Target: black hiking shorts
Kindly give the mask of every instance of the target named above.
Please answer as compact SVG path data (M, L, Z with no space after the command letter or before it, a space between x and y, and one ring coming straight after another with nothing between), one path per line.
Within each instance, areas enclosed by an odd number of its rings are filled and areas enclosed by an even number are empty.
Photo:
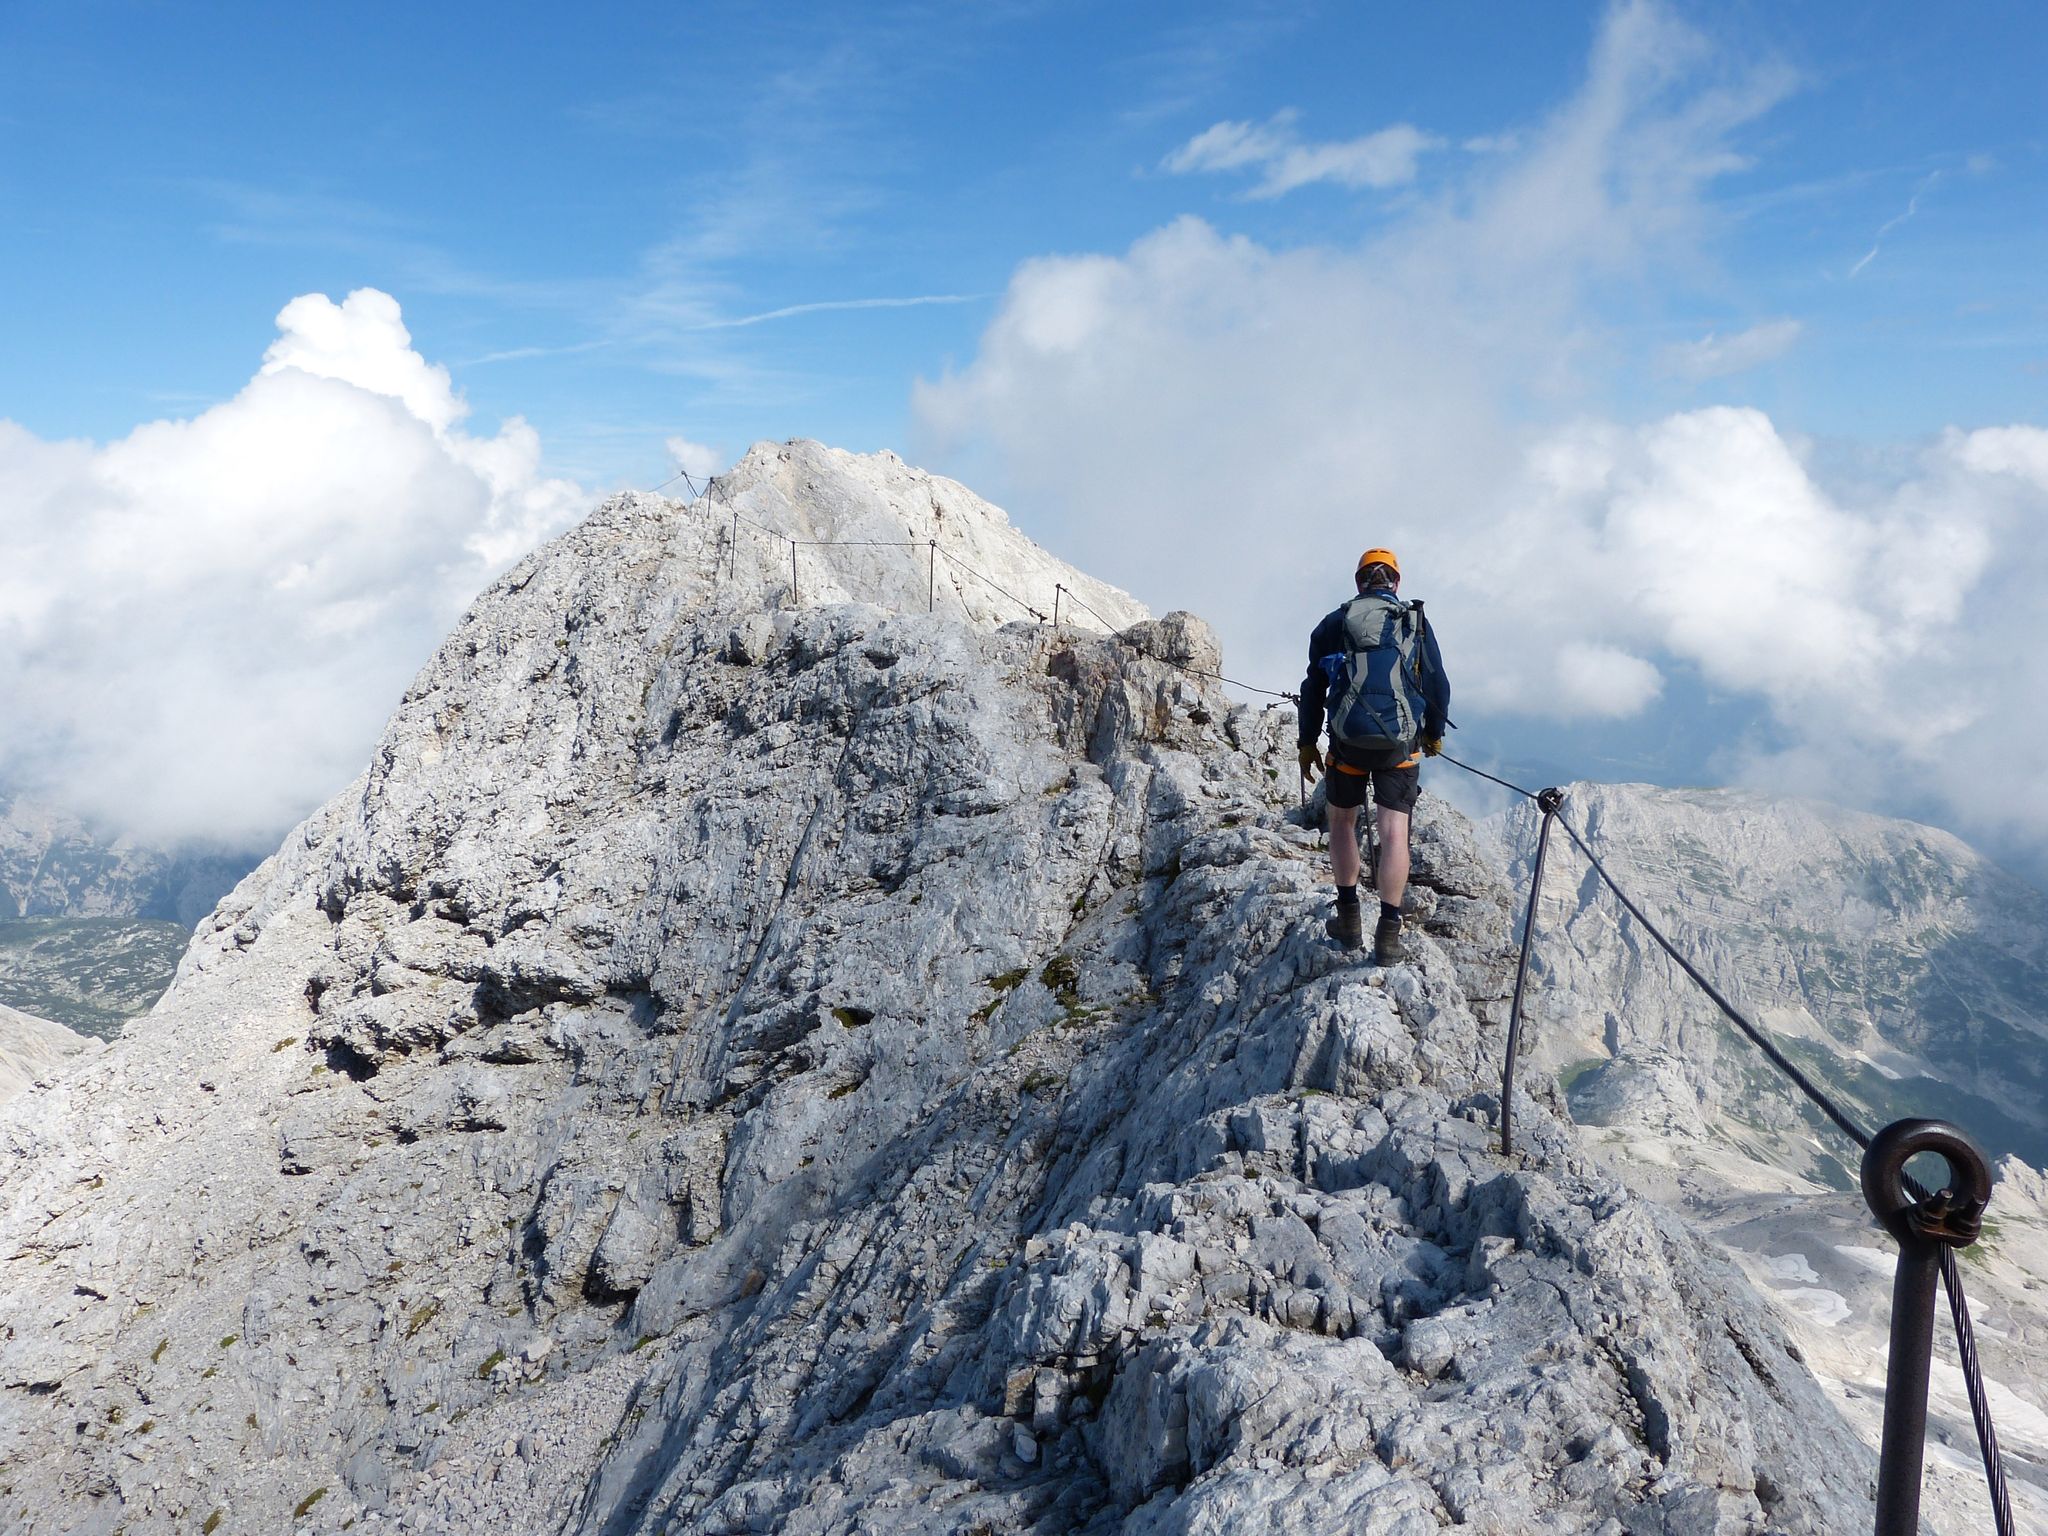
M1363 805L1368 782L1378 808L1410 814L1419 799L1419 758L1415 753L1353 754L1331 744L1326 782L1328 804L1333 808L1354 809Z

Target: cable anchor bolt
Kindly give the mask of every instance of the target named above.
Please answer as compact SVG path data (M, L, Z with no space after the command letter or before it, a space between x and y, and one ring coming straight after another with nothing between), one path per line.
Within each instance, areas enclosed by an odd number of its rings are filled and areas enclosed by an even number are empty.
M1870 1140L1861 1164L1861 1188L1874 1217L1901 1246L1893 1297L1875 1523L1876 1536L1917 1536L1919 1521L1936 1296L1944 1249L1968 1247L1979 1238L1993 1183L1986 1155L1967 1134L1947 1121L1913 1118L1892 1123ZM1937 1153L1949 1167L1945 1186L1931 1194L1906 1172L1909 1161L1923 1153Z

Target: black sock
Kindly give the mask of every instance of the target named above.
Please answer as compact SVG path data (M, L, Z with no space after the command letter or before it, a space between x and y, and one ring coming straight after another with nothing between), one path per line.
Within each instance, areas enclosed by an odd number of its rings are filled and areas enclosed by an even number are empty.
M1396 905L1391 905L1382 900L1380 907L1379 922L1383 925L1391 927L1401 927L1403 919L1403 911L1401 907Z
M1338 906L1357 906L1359 901L1357 885L1354 883L1350 885L1336 885L1336 901Z

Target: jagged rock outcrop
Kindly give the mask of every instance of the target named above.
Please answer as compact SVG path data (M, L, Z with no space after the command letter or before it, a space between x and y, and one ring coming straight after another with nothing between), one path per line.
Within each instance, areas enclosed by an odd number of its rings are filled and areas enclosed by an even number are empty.
M1322 854L1293 811L1292 716L1244 707L1160 657L1213 666L1214 639L1189 615L1158 619L1046 557L962 489L900 465L799 444L757 450L720 485L741 513L798 537L940 542L940 549L801 550L792 594L788 549L710 504L621 497L487 591L400 705L363 779L310 820L205 923L164 1003L105 1054L0 1112L0 1518L21 1529L1058 1532L1837 1531L1865 1521L1870 1463L1747 1284L1679 1221L1585 1158L1539 1073L1510 1160L1492 1147L1509 894L1456 813L1432 799L1418 818L1415 960L1380 972L1322 940ZM1008 619L1057 580L1127 628L1122 639Z

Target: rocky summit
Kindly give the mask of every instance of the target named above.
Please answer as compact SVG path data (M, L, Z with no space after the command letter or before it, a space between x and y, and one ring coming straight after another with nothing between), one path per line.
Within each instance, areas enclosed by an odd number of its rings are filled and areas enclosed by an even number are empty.
M757 449L700 502L617 498L484 593L398 707L363 778L308 821L207 919L153 1014L0 1111L0 1525L20 1531L1047 1532L1845 1532L1867 1525L1873 1464L1750 1284L1675 1214L1632 1191L1581 1148L1553 1079L1532 1073L1513 1159L1493 1143L1512 895L1460 816L1438 799L1420 808L1412 960L1380 971L1324 940L1325 858L1295 805L1292 714L1232 703L1206 626L1184 613L1159 618L1045 555L964 489L901 464L798 443ZM1062 585L1122 632L1041 623Z

